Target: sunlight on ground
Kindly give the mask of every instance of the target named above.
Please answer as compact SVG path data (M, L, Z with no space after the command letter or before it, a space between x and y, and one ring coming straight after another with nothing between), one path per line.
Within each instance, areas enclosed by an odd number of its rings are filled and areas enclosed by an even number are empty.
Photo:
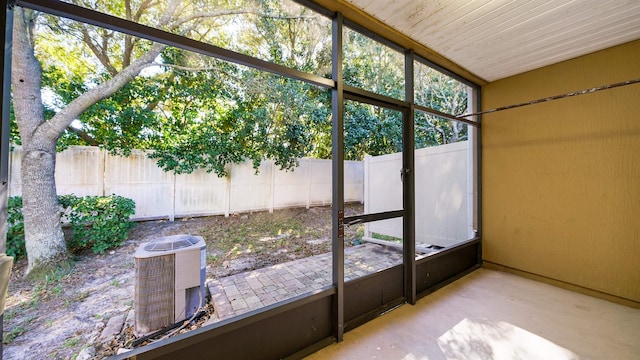
M467 359L500 359L509 360L516 359L545 360L549 359L560 360L579 360L578 356L569 350L559 346L548 340L509 323L484 319L472 319L466 318L438 338L438 344L448 360Z

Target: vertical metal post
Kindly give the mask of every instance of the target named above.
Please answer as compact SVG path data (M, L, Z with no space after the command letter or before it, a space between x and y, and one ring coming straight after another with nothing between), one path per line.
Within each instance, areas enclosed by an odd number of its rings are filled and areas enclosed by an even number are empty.
M332 78L335 82L335 86L332 90L332 238L333 282L336 291L334 304L335 336L338 342L343 341L344 325L344 198L344 111L342 60L342 44L343 16L339 11L333 19L332 28Z
M467 141L468 145L467 150L467 162L468 160L467 170L467 238L471 239L476 237L477 223L477 184L476 180L477 168L477 153L476 149L477 133L476 127L467 125ZM467 92L467 113L473 113L475 110L476 100L475 102L476 89L473 87L468 87Z
M7 205L9 181L8 177L10 122L10 99L12 35L13 27L13 12L12 7L5 1L5 11L0 11L2 38L4 41L4 50L0 56L0 67L3 69L1 82L0 93L2 101L1 104L0 145L0 253L6 253L7 217ZM4 308L0 308L0 333L3 333L3 318ZM0 344L0 360L2 359L3 349L2 341ZM4 301L0 300L0 304L4 304ZM1 297L6 294L0 294Z
M412 305L416 303L417 292L416 287L415 241L415 205L414 148L415 144L414 133L414 56L412 49L405 52L405 99L411 106L403 112L403 206L404 210L403 225L403 253L404 275L404 289L406 301Z
M0 94L2 99L2 103L0 131L0 215L0 253L6 253L7 215L7 204L9 180L8 177L9 152L10 122L10 106L11 66L12 33L13 31L13 11L11 6L5 2L5 11L0 13L2 20L2 27L0 27L4 41L4 51L0 56L0 66L3 70L2 75L2 85L0 89Z
M476 138L475 136L476 143L474 160L475 158L475 166L476 196L476 228L477 230L476 235L478 238L482 239L482 129L481 122L482 124L482 115L477 115L476 120L480 126L475 127ZM482 111L481 101L482 103L481 88L475 85L474 90L474 107L476 112ZM477 263L482 265L482 241L481 240L478 247L478 255Z

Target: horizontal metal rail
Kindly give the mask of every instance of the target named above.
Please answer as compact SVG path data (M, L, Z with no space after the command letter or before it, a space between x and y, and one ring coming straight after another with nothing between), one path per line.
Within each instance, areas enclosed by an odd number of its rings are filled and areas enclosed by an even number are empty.
M615 88L623 86L631 85L640 83L640 78L634 79L595 87L578 91L561 94L529 101L505 106L500 107L488 110L471 113L460 116L464 117L474 116L502 111L525 106L566 98L575 96L582 95Z
M344 224L348 226L363 223L376 221L383 220L400 217L404 216L405 210L396 210L394 211L382 212L378 213L358 215L354 216L349 216L344 218Z
M471 126L480 127L482 125L478 122L462 118L463 117L456 116L449 114L430 108L416 104L414 107L415 110L433 115L439 117L449 120L454 121L461 122ZM470 115L463 115L466 116L472 116Z
M344 98L351 100L367 103L372 105L390 108L397 110L402 110L407 108L411 105L406 101L393 98L356 87L347 85L344 85Z
M259 59L216 46L141 24L128 20L72 4L55 0L16 0L14 4L20 6L104 28L156 42L208 56L232 62L276 74L299 80L318 86L326 88L336 88L333 80Z

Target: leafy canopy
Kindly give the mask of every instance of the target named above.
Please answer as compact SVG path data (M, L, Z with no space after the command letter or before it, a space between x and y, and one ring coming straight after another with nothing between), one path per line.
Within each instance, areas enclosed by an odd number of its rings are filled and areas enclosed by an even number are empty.
M304 83L166 46L154 63L113 95L91 106L81 114L61 137L58 143L59 150L71 145L99 145L113 154L127 155L134 149L146 149L164 170L187 174L200 168L225 176L227 164L251 160L257 168L262 159L273 159L281 168L294 168L297 158L308 156L322 158L331 157L331 119L330 92ZM198 1L183 6L191 7L189 15L170 26L169 30L303 71L330 77L331 62L330 41L330 24L328 20L297 4L272 0L262 1L247 8L244 2ZM77 97L113 76L131 63L152 45L149 41L43 14L40 19L36 53L42 65L45 117L49 118ZM353 31L348 31L345 46L344 76L347 84L400 99L404 98L403 55ZM400 112L349 101L345 106L345 158L362 159L365 154L376 155L400 151L402 146L402 120ZM466 90L464 86L441 74L427 68L417 72L416 101L448 113L459 114L466 110ZM416 114L416 147L429 146L466 139L466 127L433 117ZM131 1L97 2L82 3L98 10L146 23L163 11L161 4ZM229 10L225 15L201 17L194 15L221 8ZM14 127L11 138L18 144L19 140Z

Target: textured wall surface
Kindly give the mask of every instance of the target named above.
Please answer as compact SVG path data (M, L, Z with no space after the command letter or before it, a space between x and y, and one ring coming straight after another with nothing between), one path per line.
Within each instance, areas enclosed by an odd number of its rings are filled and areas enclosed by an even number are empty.
M639 302L640 296L640 84L627 86L486 115L483 119L483 200L483 257L490 262ZM640 40L491 83L482 88L483 109L487 109L617 82L640 78Z

